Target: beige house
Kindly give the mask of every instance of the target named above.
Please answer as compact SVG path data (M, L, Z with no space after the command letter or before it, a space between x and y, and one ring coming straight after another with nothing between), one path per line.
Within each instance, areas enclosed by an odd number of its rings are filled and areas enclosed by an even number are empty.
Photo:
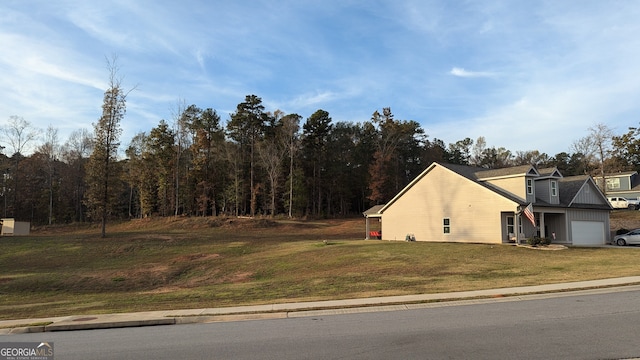
M610 205L590 176L563 177L556 168L540 169L530 165L499 169L487 169L440 163L433 163L385 205L365 211L367 238L371 238L372 221L381 224L375 226L382 240L403 240L484 243L498 243L523 242L534 236L552 239L553 243L572 245L602 245L610 241L609 220ZM531 211L535 226L526 215L527 206Z

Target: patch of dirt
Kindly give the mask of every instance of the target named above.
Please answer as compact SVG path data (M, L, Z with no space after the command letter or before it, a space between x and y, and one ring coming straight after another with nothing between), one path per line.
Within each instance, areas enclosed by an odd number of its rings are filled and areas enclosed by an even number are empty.
M618 211L612 211L610 218L610 227L611 231L615 232L620 229L624 229L631 230L640 228L640 211L626 210L622 210Z
M227 218L223 223L222 227L227 228L240 228L244 229L251 228L270 228L277 227L278 223L274 220L263 218L257 218L240 217L236 218Z
M523 247L535 250L552 250L550 251L557 250L563 250L568 249L566 246L557 244L552 244L541 246L533 246L525 244L522 244L517 246L522 247Z
M193 254L180 256L176 258L172 261L172 264L187 262L196 261L205 261L215 259L221 257L221 255L216 253L212 254L208 254L200 253L198 254Z
M227 279L228 282L235 283L245 282L249 280L253 274L252 272L241 272L230 275Z

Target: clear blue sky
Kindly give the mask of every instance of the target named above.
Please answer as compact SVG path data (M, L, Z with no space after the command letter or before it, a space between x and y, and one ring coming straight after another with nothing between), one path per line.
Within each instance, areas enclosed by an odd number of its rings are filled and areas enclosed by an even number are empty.
M138 131L148 131L165 118L170 124L180 102L216 109L225 123L246 94L261 96L267 111L279 110L308 117L319 108L328 111L334 121L367 121L375 110L390 106L397 120L418 120L430 138L440 138L447 144L468 137L485 136L488 146L504 147L512 151L537 149L550 155L565 151L595 123L605 123L618 135L640 122L640 1L561 0L535 1L318 0L224 1L61 0L55 1L2 0L0 4L0 126L15 114L44 130L49 124L58 129L62 143L70 132L81 127L93 131L92 124L98 119L108 78L105 58L117 53L124 88L138 87L129 96L121 143L125 146Z

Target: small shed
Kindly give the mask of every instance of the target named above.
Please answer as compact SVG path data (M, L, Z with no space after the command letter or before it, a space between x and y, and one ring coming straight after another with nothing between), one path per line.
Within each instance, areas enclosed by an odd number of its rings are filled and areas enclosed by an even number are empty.
M28 235L30 234L30 222L16 221L12 218L5 218L0 220L1 224L1 229L0 234L1 236Z

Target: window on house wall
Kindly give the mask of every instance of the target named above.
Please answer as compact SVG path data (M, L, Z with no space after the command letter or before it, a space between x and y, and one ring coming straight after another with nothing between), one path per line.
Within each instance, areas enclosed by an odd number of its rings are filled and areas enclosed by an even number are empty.
M515 224L514 217L510 216L508 216L507 219L507 233L510 234L515 234Z
M618 178L614 178L610 179L606 179L606 185L607 189L611 190L620 189L620 179Z
M552 180L550 186L551 184L551 196L556 197L558 193L557 192L557 182L556 180Z
M444 218L443 221L443 233L446 234L450 234L450 219L448 218Z
M519 234L523 234L524 233L523 229L522 220L522 216L521 216L519 217L518 218L518 232Z
M527 190L527 194L529 195L533 195L533 180L531 179L527 179L526 182Z

